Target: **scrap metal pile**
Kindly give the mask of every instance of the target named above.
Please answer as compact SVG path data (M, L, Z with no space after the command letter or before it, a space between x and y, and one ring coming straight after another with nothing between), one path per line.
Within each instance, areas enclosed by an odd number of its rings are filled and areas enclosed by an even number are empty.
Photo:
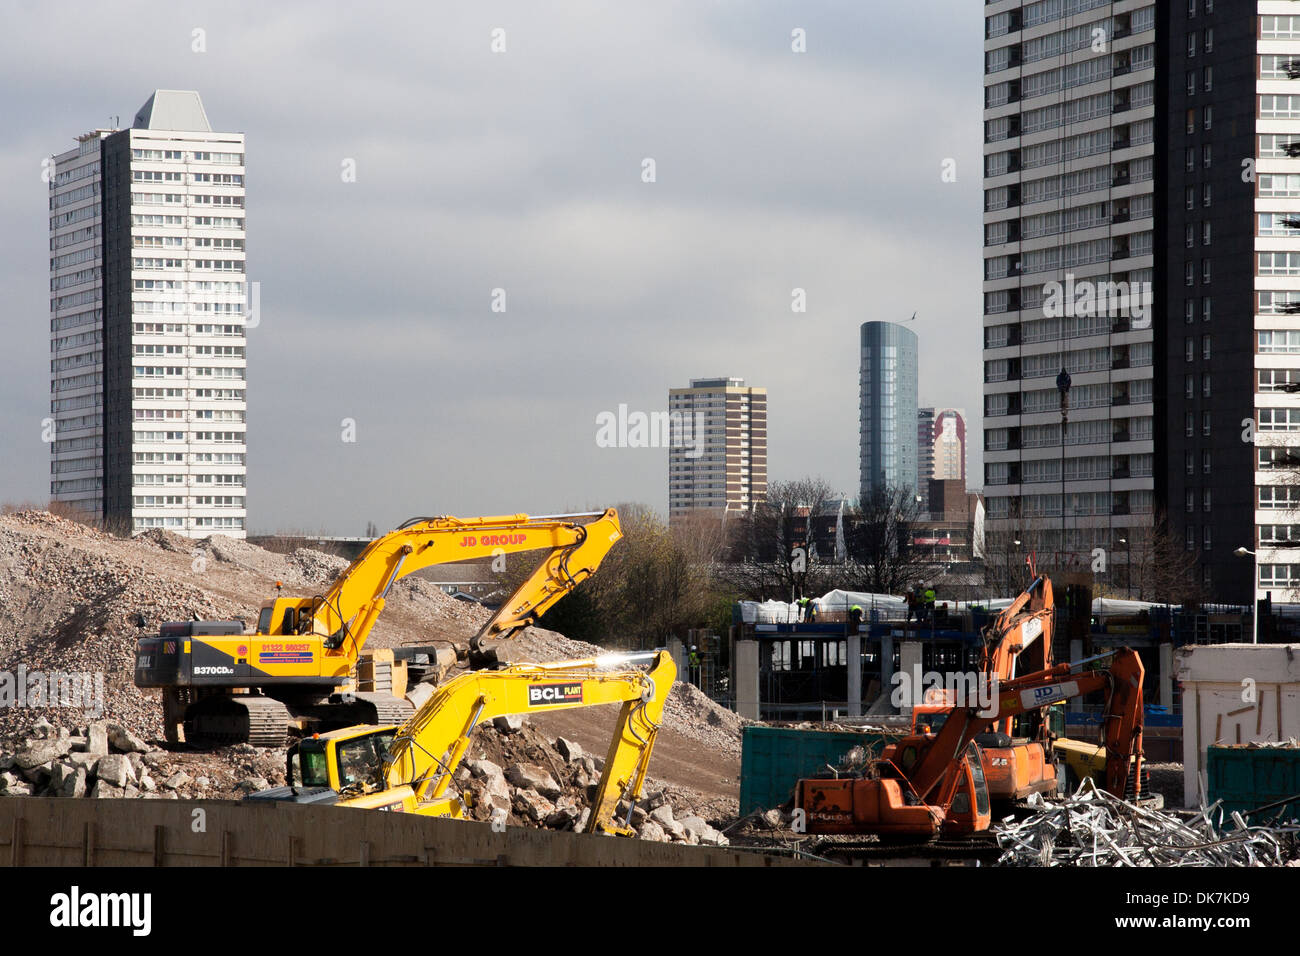
M1020 821L1005 820L994 827L1002 853L997 864L1015 866L1151 866L1281 866L1297 858L1297 839L1300 835L1300 825L1248 826L1239 811L1225 814L1219 803L1183 817L1131 804L1094 787L1089 780L1072 796L1048 802L1036 794L1029 802L1034 809L1029 817Z

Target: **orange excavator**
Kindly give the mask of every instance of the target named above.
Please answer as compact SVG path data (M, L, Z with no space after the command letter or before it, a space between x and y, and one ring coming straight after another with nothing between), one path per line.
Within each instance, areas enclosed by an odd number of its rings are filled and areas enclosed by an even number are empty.
M826 834L876 834L886 837L918 839L983 832L991 825L991 809L983 757L976 738L1001 722L1089 692L1106 691L1107 699L1103 720L1106 761L1105 790L1123 799L1129 787L1140 796L1142 749L1144 667L1137 652L1127 648L1074 664L1063 663L999 683L991 705L952 706L938 731L912 733L887 747L862 778L799 780L795 790L795 807L804 812L807 832ZM1109 665L1092 671L1079 668L1109 658Z
M977 738L988 792L995 809L1010 808L1033 793L1053 794L1058 790L1052 738L1046 717L1046 708L1032 710L1016 718L1001 719ZM1051 580L1044 575L1035 577L1029 587L984 630L980 675L984 688L993 688L1021 673L1045 670L1052 665L1054 602ZM932 690L912 711L912 733L937 732L957 702L953 691Z
M1000 807L1025 799L1031 793L1056 793L1057 785L1052 738L1047 719L1047 707L1040 707L1027 712L1016 719L1009 717L997 721L975 741L983 752L983 767L990 798L994 805ZM1002 685L1020 674L1042 671L1052 667L1055 611L1052 583L1048 575L1041 575L1007 608L1002 611L986 631L981 670Z

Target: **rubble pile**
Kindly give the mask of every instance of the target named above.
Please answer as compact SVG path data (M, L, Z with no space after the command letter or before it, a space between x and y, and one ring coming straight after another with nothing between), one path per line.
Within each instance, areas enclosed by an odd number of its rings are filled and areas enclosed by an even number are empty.
M693 684L677 681L665 703L664 726L699 742L715 752L737 757L741 754L742 731L747 721L732 711L716 703Z
M1028 802L1036 809L1028 819L998 823L994 828L1002 852L998 865L1029 866L1113 866L1130 867L1179 866L1217 867L1232 866L1280 866L1296 859L1298 827L1249 826L1238 812L1224 816L1219 803L1198 812L1177 815L1134 805L1098 789L1088 779L1073 796L1049 801L1034 793Z
M0 746L0 796L172 799L187 798L233 798L283 782L284 751L261 751L250 746L226 748L223 755L191 753L175 755L153 747L122 724L111 721L94 721L74 729L52 724L42 716L30 727L30 736L12 739Z
M466 818L486 822L503 819L508 825L561 830L585 830L604 765L604 756L586 753L580 745L561 737L551 741L521 718L498 718L491 727L481 727L454 777L455 789L466 805ZM646 791L634 806L620 800L616 818L634 829L641 840L725 846L729 840L702 815L707 812L684 802L690 792L647 783Z

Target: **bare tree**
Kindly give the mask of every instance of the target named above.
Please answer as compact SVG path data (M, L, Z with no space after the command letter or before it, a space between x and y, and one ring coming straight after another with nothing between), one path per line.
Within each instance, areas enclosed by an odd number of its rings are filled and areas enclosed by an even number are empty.
M849 560L844 577L850 590L899 594L922 582L934 572L934 565L924 549L913 544L920 508L912 491L905 488L883 488L869 495L846 518L846 544Z
M822 504L834 496L833 488L823 479L811 476L791 481L773 482L768 485L766 500L751 511L730 521L729 560L718 568L717 577L746 597L757 600L779 599L786 600L825 591L830 561L816 554L812 544L812 522Z

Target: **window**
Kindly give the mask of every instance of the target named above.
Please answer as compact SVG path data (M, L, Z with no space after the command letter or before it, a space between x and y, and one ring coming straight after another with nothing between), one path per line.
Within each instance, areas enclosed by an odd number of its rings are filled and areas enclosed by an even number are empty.
M1194 341L1191 336L1186 336L1184 343L1185 361L1189 362L1193 361L1195 350Z
M1207 398L1211 398L1211 373L1207 372L1202 373L1201 384L1202 397Z
M1187 261L1185 264L1185 285L1189 287L1193 286L1195 283L1195 266L1193 262Z
M1187 551L1195 551L1195 541L1196 543L1195 526L1189 525L1186 530L1185 547Z
M1283 565L1259 564L1260 579L1259 586L1263 588L1293 588L1300 584L1300 565Z
M1190 451L1185 453L1185 474L1188 476L1195 476L1195 462L1194 453Z
M1211 184L1207 183L1203 185L1202 194L1202 206L1209 208L1212 204L1212 195Z
M1202 244L1207 246L1211 244L1211 237L1212 233L1211 228L1211 222L1207 221L1202 223Z
M1186 248L1193 248L1195 245L1195 228L1194 224L1189 222L1185 228L1185 244Z
M1212 106L1208 105L1203 107L1203 128L1209 131L1212 127ZM1207 161L1206 165L1209 165Z
M1195 396L1195 381L1193 373L1185 373L1185 399L1193 399ZM1190 437L1191 430L1187 433Z
M1194 107L1186 110L1186 133L1190 135L1194 133L1196 129L1196 116Z
M1196 160L1195 147L1189 145L1185 150L1185 172L1194 172L1196 165Z
M1188 410L1185 414L1185 437L1193 437L1195 432L1195 424L1194 413Z
M1197 0L1188 0L1188 19L1196 17Z
M1191 299L1185 300L1184 314L1185 324L1191 324L1194 322L1195 314L1195 300Z
M1285 353L1300 352L1300 331L1292 330L1262 330L1257 332L1257 348L1260 353Z
M1209 284L1211 281L1211 260L1207 259L1202 259L1202 284Z
M1187 95L1195 95L1197 83L1196 76L1196 72L1193 70L1186 72L1187 91Z
M1206 92L1211 91L1213 86L1212 73L1212 67L1207 66L1204 68L1203 89Z
M1185 491L1185 513L1195 513L1195 491L1190 488Z
M1202 321L1207 322L1211 320L1212 312L1212 300L1209 296L1202 299Z
M1212 416L1210 411L1207 410L1202 412L1202 437L1209 437L1211 434L1211 430Z
M1202 510L1207 513L1211 511L1211 489L1204 489L1202 495Z
M1212 152L1210 143L1202 146L1202 164L1203 168L1210 168L1212 164Z
M1195 208L1195 186L1187 186L1185 189L1185 207L1189 212Z
M1212 458L1210 450L1204 450L1202 453L1202 474L1210 474L1212 470Z
M1201 336L1201 355L1202 359L1207 361L1211 359L1211 337L1208 333Z
M1196 56L1198 38L1196 32L1193 31L1188 33L1186 37L1187 41L1187 55L1190 59Z
M1204 49L1206 53L1210 53L1213 51L1214 39L1214 33L1213 28L1206 28L1204 31Z
M1300 487L1283 485L1281 486L1260 486L1258 490L1259 494L1259 510L1293 510L1300 505Z
M1203 527L1203 550L1208 551L1212 550L1212 541L1211 526L1207 525Z

